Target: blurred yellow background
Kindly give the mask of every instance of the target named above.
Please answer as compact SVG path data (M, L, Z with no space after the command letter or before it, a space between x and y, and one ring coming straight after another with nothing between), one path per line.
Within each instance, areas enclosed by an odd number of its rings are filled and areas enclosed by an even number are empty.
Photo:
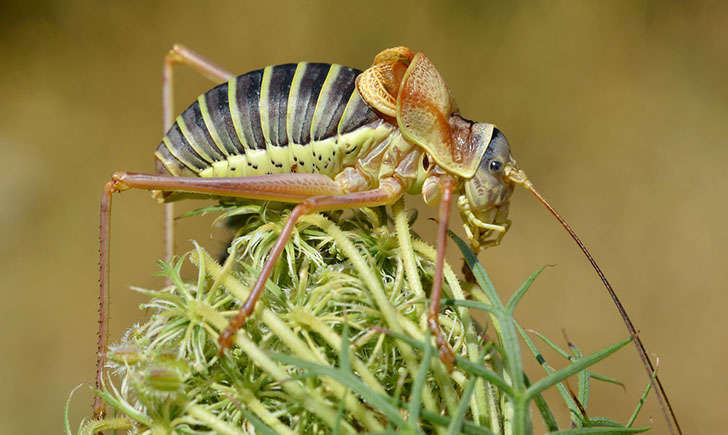
M333 62L365 69L380 49L402 44L426 52L444 75L466 118L497 123L510 140L514 154L540 190L583 236L622 298L651 353L661 358L660 374L686 433L715 433L724 427L728 355L726 348L726 206L728 147L728 3L663 1L559 2L359 2L158 2L6 1L0 8L0 245L2 288L0 348L0 433L57 433L62 427L63 404L74 385L93 382L96 330L98 202L103 185L113 170L152 171L154 150L161 136L161 75L163 56L173 43L183 43L238 74L267 65L302 60ZM502 246L480 255L504 298L540 265L551 264L521 303L516 318L561 343L561 328L586 352L593 352L628 335L599 281L567 235L530 195L518 190L512 201L513 226ZM142 298L128 290L129 286L160 287L155 260L162 256L162 209L146 193L128 192L115 198L112 244L112 335L117 339L123 328L146 315L137 309ZM624 380L626 388L594 384L590 415L606 415L626 422L647 380L632 345L596 367L598 372ZM182 221L177 238L178 251L187 250L193 237L214 251L223 248L223 239L204 217ZM212 85L187 68L176 69L177 112ZM72 425L89 413L90 391L85 387L73 398ZM652 395L639 424L653 424L658 434L667 430ZM420 205L420 234L434 234L434 224L422 218L433 214ZM567 420L565 408L555 405L562 426ZM565 365L553 353L545 353L554 366ZM530 377L541 377L542 369L531 363ZM453 245L449 257L460 268Z

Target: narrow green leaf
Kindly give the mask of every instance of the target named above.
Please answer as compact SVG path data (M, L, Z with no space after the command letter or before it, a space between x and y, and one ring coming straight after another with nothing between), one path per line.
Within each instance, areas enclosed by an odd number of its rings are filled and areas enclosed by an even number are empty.
M70 410L70 404L74 393L84 384L80 384L74 388L70 393L65 405L64 416L64 420L65 430L67 435L72 435L69 416Z
M339 354L339 365L341 369L348 373L351 373L350 357L349 352L349 325L345 317L344 327L342 332L341 343L341 348Z
M531 330L527 331L535 335L539 338L547 345L563 357L568 360L573 361L572 357L569 353L562 349L552 341L545 336L539 332L535 330Z
M590 389L590 375L588 370L583 370L577 373L578 385L577 398L578 396L579 401L585 410L588 408L588 404Z
M448 233L458 246L464 257L467 264L471 270L477 282L492 304L497 308L504 309L503 303L499 298L493 284L484 268L478 261L476 256L467 244L462 239L449 230Z
M603 375L597 374L593 372L589 371L591 378L604 382L613 384L618 385L624 388L625 387L623 383L617 380Z
M269 435L276 435L276 432L256 416L243 407L238 407L238 408L246 419L248 421L252 424L255 429L256 434Z
M430 334L425 335L424 349L424 356L419 369L415 378L410 399L408 408L410 424L414 427L419 427L419 422L420 414L422 407L422 392L425 382L427 374L430 368L433 350L433 348L430 342Z
M469 360L459 356L456 356L456 365L467 372L485 379L496 386L507 395L510 397L514 396L513 388L502 378L497 374L481 365L476 364ZM407 344L420 350L424 350L424 343L406 336L406 335L387 330L384 332L396 338L406 342Z
M188 252L178 257L174 257L168 261L157 260L161 270L155 274L158 275L168 277L177 288L181 291L185 290L186 286L181 277L181 269L187 257L190 253Z
M629 420L626 426L631 427L636 419L651 389L655 379L657 375L657 367L653 373L651 378L648 382L646 387L643 392L636 408Z
M540 393L537 393L533 398L535 404L541 415L543 420L546 427L549 431L554 431L558 430L558 425L556 421L555 417L548 404ZM530 381L524 373L524 378L525 386L528 387L530 386Z
M556 386L562 399L569 410L572 420L576 425L580 426L584 417L582 415L576 404L564 385L559 382ZM516 326L521 336L539 364L543 367L544 371L549 375L556 371L552 368L541 354L533 341L522 327L516 321Z
M523 370L520 348L516 331L515 330L513 317L509 315L508 317L500 319L501 325L500 333L501 341L506 353L506 362L513 386L514 391L518 394L525 392L525 387L522 376Z
M94 390L94 393L103 399L106 403L110 405L132 419L142 424L147 426L151 426L152 422L150 418L133 408L126 406L109 393L102 391Z
M449 426L451 422L451 418L434 413L424 408L421 415L422 419L434 424L445 427ZM466 434L481 435L495 435L487 428L468 421L463 423L462 433Z
M650 429L648 427L644 427L642 428L579 428L567 430L552 432L549 434L556 435L567 434L571 435L588 434L625 434L645 432Z
M476 383L479 378L476 376L472 376L463 392L459 405L453 418L448 428L448 435L455 435L461 433L462 427L465 419L465 415L469 407L469 403ZM477 360L481 363L485 353L481 351L481 354Z
M239 206L235 207L221 206L223 210L230 209L223 213L214 220L214 225L230 217L248 214L259 213L261 212L261 206L254 204L244 206Z
M345 408L345 400L349 390L345 389L342 396L339 401L337 413L335 423L333 430L333 434L338 435L341 433L341 429L343 417L343 415Z
M367 402L374 408L383 414L393 423L399 427L407 426L407 422L403 420L399 411L389 403L388 398L382 396L372 390L365 384L351 374L338 369L307 361L293 356L277 353L273 353L270 357L286 364L293 365L308 371L310 375L314 375L327 376L339 382L361 396Z
M614 420L604 417L589 417L588 422L588 427L615 427L624 428L624 425Z
M195 209L184 213L175 219L177 220L199 215L204 215L208 213L224 211L228 209L230 206L220 205L213 206L205 207Z
M129 419L122 417L116 417L114 418L106 418L102 420L92 420L85 422L79 431L79 435L92 435L108 431L112 431L115 433L120 433L117 431L126 431L123 433L129 433L130 430L134 428L133 422Z
M274 435L277 433L273 429L251 412L241 403L234 399L232 395L226 392L225 394L246 419L254 426L256 432L265 435ZM234 371L228 362L223 364L223 369L229 376L229 378L234 379L234 375L231 375Z
M518 394L524 390L524 386L522 376L522 364L519 344L512 317L506 312L503 303L499 298L495 289L484 268L477 260L476 256L463 240L453 233L449 231L449 235L456 242L462 253L476 280L493 306L502 312L497 317L500 324L500 335L502 344L506 351L507 355L506 362L509 374L513 383L513 390Z
M580 350L576 345L576 344L572 342L567 337L567 344L569 348L570 348L575 359L579 359L583 357L583 353Z
M617 343L582 359L575 361L565 368L543 378L533 384L526 392L526 397L531 398L535 394L544 390L549 387L586 368L600 361L623 347L627 344L632 341L632 337Z
M471 308L485 311L490 313L496 316L500 316L504 313L497 308L485 303L481 302L474 301L468 300L458 300L446 298L441 300L441 305L446 306L455 306Z
M521 286L511 297L508 301L506 305L506 310L509 314L513 314L517 304L522 298L528 290L534 281L545 268L547 266L542 266L527 279Z
M589 396L590 390L590 372L587 370L583 370L577 373L577 385L578 383L577 398L585 411L588 407ZM574 342L573 343L567 335L565 330L562 330L563 335L567 345L571 352L572 356L571 361L583 358L583 354Z

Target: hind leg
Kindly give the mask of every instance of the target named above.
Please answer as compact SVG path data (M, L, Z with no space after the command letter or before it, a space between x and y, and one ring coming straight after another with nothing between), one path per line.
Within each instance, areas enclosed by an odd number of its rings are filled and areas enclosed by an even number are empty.
M165 57L163 71L162 101L163 105L163 135L170 128L174 120L173 77L174 65L187 65L209 79L216 83L223 82L231 79L234 75L195 52L180 44L175 44ZM100 390L103 382L107 336L108 298L108 267L109 231L111 204L111 194L119 190L117 181L113 181L107 184L101 202L100 271L99 322L98 338L96 388ZM174 211L172 203L167 203L165 207L164 231L165 235L165 257L168 261L172 257L174 250ZM93 410L95 418L101 418L105 412L104 402L97 396L94 401Z
M344 193L332 179L322 174L288 174L225 178L217 178L177 177L162 175L116 172L105 186L101 202L100 211L99 264L100 268L99 285L99 322L97 350L96 389L101 390L105 375L108 320L110 228L112 197L114 193L132 189L172 192L186 192L231 197L268 200L293 203L299 203L313 197L335 198ZM94 401L93 409L95 418L102 418L105 408L103 400L97 396Z
M221 355L226 349L231 347L236 333L244 324L247 318L253 313L256 303L264 291L265 283L269 277L277 260L289 239L298 219L304 215L324 211L376 206L390 204L397 200L403 194L403 186L393 178L385 178L380 183L380 187L372 190L336 195L329 195L312 197L303 201L293 208L284 227L270 252L258 277L246 300L236 315L232 318L227 326L220 334L218 340Z

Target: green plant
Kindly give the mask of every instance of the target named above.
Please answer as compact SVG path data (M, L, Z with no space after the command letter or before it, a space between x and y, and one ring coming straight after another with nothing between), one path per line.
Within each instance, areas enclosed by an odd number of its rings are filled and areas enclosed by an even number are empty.
M314 215L303 217L267 285L267 293L236 339L236 346L221 359L216 343L217 335L244 299L286 219L287 211L259 205L213 207L236 222L237 234L228 249L227 259L221 265L196 243L194 250L169 263L159 263L172 285L159 291L135 289L151 297L144 307L155 312L147 322L133 326L109 352L109 364L117 380L108 379L104 390L97 392L117 416L103 420L83 422L79 432L91 434L104 430L125 429L143 433L201 432L238 433L340 433L367 432L524 434L532 432L530 405L533 401L548 430L558 432L557 422L540 392L555 384L570 411L573 429L558 433L642 432L647 428L630 428L634 418L625 426L605 418L586 418L590 378L614 382L587 369L628 343L628 339L585 358L572 346L569 366L557 372L547 365L526 333L513 319L513 311L539 273L539 269L504 305L485 272L465 243L453 235L478 284L462 284L447 264L445 271L445 299L440 321L458 358L451 374L439 361L426 326L426 292L431 285L435 250L412 235L403 200L394 205L391 220L384 208L364 209L350 214ZM519 334L547 372L545 377L530 384L523 371ZM489 313L490 334L471 319L470 308ZM197 268L197 282L185 283L179 273L186 260ZM576 374L580 390L573 396L561 382ZM468 301L463 286L473 299Z

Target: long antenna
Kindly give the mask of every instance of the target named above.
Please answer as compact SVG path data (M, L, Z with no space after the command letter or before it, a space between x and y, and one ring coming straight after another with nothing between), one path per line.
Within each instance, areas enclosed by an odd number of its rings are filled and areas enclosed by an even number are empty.
M513 182L522 186L528 190L548 209L566 230L582 251L603 283L617 308L636 346L651 383L652 383L660 406L671 434L683 434L675 413L659 378L655 372L654 366L638 333L626 311L604 274L584 244L567 223L534 187L523 171L507 165L506 170L506 177Z

